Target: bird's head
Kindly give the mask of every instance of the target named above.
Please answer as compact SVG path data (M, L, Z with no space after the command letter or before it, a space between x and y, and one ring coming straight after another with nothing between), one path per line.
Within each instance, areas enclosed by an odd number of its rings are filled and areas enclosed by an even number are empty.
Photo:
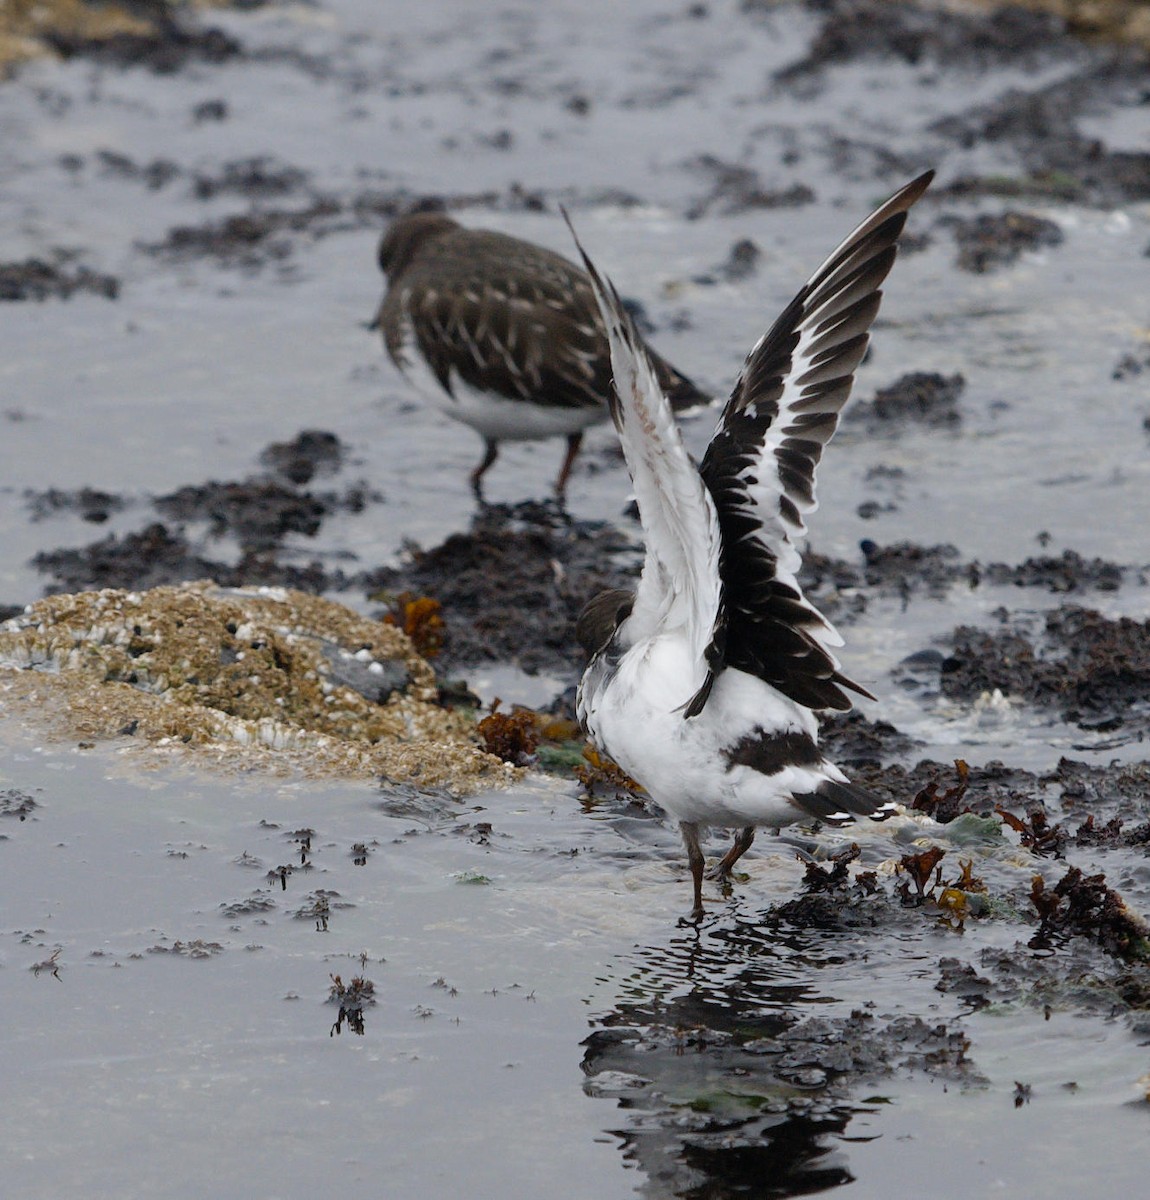
M421 248L429 241L459 227L457 223L443 212L412 212L397 218L382 237L378 251L378 260L380 268L389 278L394 279L406 268Z
M634 593L621 589L611 589L601 592L585 605L576 623L576 637L589 659L606 647L620 626L631 613L634 603Z

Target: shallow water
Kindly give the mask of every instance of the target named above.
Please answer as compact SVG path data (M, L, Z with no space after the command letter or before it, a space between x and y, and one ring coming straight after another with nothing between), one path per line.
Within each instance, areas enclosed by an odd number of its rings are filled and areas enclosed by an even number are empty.
M149 498L181 485L253 474L259 450L309 427L332 430L353 453L340 482L364 479L383 499L286 542L296 559L374 567L468 525L478 438L419 406L364 327L380 297L373 252L383 221L354 207L373 193L479 195L460 217L571 252L555 201L567 203L588 250L652 319L659 350L722 395L749 347L810 271L871 205L928 164L940 179L909 223L931 243L898 261L857 393L863 400L911 369L965 375L959 428L845 426L823 465L812 546L855 562L860 540L954 543L965 560L1018 562L1049 542L1131 567L1122 590L1076 597L1111 614L1146 618L1147 373L1112 378L1122 356L1146 353L1150 212L1145 199L1103 205L943 198L960 174L1018 174L1019 150L1007 141L956 145L934 122L1070 76L1096 53L1068 47L988 66L862 57L789 87L771 76L806 53L820 21L808 12L558 2L520 9L464 3L327 2L216 15L250 56L163 76L84 61L30 66L0 88L0 226L8 260L75 250L79 263L121 279L121 296L3 304L0 320L0 604L27 603L49 582L29 564L35 552L135 530L155 519ZM977 1010L938 988L940 958L1006 951L1027 959L1017 923L984 921L960 934L914 919L869 930L777 929L767 910L795 896L803 874L788 849L761 838L742 881L698 935L674 928L688 891L675 831L649 816L607 806L584 812L573 785L541 780L463 803L412 797L409 812L374 788L148 770L121 753L49 744L10 715L3 724L0 785L37 798L28 821L0 817L0 994L9 1017L0 1070L17 1085L6 1118L6 1192L12 1196L309 1196L350 1187L396 1197L456 1194L554 1197L791 1195L852 1180L852 1196L899 1196L909 1180L939 1196L1128 1194L1140 1187L1147 1110L1137 1080L1150 1068L1137 1021L1091 998L1026 993ZM990 587L874 601L845 631L844 667L879 696L864 709L922 740L920 755L1047 770L1066 752L1099 763L1142 753L1025 708L928 703L896 683L895 665L963 621L988 626L997 607L1039 611L1062 599L1033 589ZM723 1034L747 1023L849 1017L865 1007L884 1060L845 1072L828 1091L794 1084ZM255 246L250 262L150 253L171 231L248 211L304 208L316 195L335 198L336 214ZM1012 207L1056 220L1065 241L982 276L960 271L945 218ZM618 521L628 487L609 430L593 431L568 496L576 516ZM544 495L560 461L558 444L507 446L489 477L494 502ZM26 490L103 488L130 501L98 528L70 513L32 521ZM282 195L224 189L198 200L193 183L258 155L306 173ZM733 203L701 155L756 170L765 189L810 185L816 200L794 208ZM1103 94L1081 127L1113 148L1137 149L1144 99ZM568 682L493 668L470 679L483 695L539 704ZM969 1042L968 1067L940 1066L892 1021L941 1024ZM330 975L375 982L362 1036L336 1024ZM1104 865L1135 909L1150 907L1144 850L1124 850ZM744 281L702 282L748 236L764 254ZM908 851L907 828L860 834L872 867ZM314 828L310 870L269 882L266 872L299 857L291 831ZM341 893L324 930L295 914L318 888ZM1004 865L988 854L986 870L1011 889L1051 864ZM157 188L101 152L177 169ZM605 1052L587 1037L622 1028L639 1032ZM708 1105L731 1116L727 1130L696 1127ZM513 185L543 193L547 211L525 211ZM195 120L195 106L224 100L226 120ZM685 431L696 453L710 436L705 416ZM210 558L233 552L201 534Z
M540 886L528 844L485 885L464 880L490 868L488 852L466 836L467 806L438 821L439 837L405 818L385 816L367 786L322 787L121 771L114 759L7 744L8 772L35 787L40 809L22 825L6 821L3 880L5 1009L10 1021L2 1052L6 1079L20 1082L5 1140L8 1194L111 1196L303 1196L351 1186L402 1196L454 1191L468 1180L478 1194L585 1194L570 1179L592 1180L603 1195L615 1187L616 1156L596 1141L600 1114L578 1091L577 1043L586 1019L582 993L597 943L556 911L562 880ZM373 980L377 1003L366 1011L364 1035L330 1035L339 1007L325 1004L333 974ZM553 797L542 791L497 799L500 837L515 829L526 802L544 813L531 822L535 839L563 838L545 816ZM290 833L314 826L312 869L290 875L285 891L266 872L300 857ZM334 893L327 930L294 915L320 888ZM354 865L350 846L363 840L371 849L365 866ZM558 1146L551 1134L560 1121L570 1135ZM422 848L447 839L449 856ZM55 966L33 971L61 947Z
M1000 1188L1074 1197L1088 1176L1115 1196L1136 1188L1146 1113L1138 1101L1146 1054L1126 1023L1064 997L1046 1021L1034 997L974 1012L959 998L936 991L939 958L1013 946L1018 929L989 922L957 935L922 922L897 934L763 929L764 906L795 894L800 868L767 840L732 900L715 905L702 934L672 927L688 891L674 834L659 823L585 813L568 788L544 782L462 801L382 798L369 785L326 785L134 768L122 753L42 745L8 718L0 790L15 782L38 804L25 821L3 820L0 969L9 1034L0 1044L0 1068L16 1084L6 1120L6 1185L11 1196L305 1196L337 1186L379 1189L400 1198L470 1189L480 1195L679 1195L698 1175L681 1165L692 1113L730 1105L731 1130L711 1152L716 1182L738 1180L748 1117L781 1105L796 1162L763 1195L797 1194L828 1162L864 1196L887 1195L927 1171L938 1195L994 1195ZM824 1099L815 1080L784 1084L723 1034L765 1032L804 1019L846 1021L861 1010L873 1021L874 1063L844 1076ZM358 1037L327 1001L333 977L370 979L376 989ZM966 1042L965 1067L935 1058L893 1023L918 1019ZM623 1027L642 1030L641 1042L600 1059L584 1039ZM893 853L886 831L864 845L870 862ZM778 1132L751 1140L786 1160L788 1144ZM1015 1080L1029 1084L1030 1101L1014 1109ZM312 830L307 868L299 867L302 830ZM819 1105L812 1118L793 1107L805 1093ZM312 912L320 890L329 896L326 923ZM269 872L296 864L284 887Z

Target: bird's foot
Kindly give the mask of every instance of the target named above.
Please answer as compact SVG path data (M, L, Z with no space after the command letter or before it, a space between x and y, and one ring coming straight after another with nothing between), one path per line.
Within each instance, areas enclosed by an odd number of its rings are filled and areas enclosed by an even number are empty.
M740 871L736 872L733 868L725 866L721 861L706 872L705 878L725 884L729 884L731 880L737 878L741 881L746 881L749 877L745 872Z
M730 869L724 869L720 863L707 872L706 878L717 883L720 893L725 899L730 897L733 893L733 882L746 883L750 877L747 873Z
M705 909L700 906L693 909L689 915L679 917L676 924L677 928L691 928L698 930L705 916Z

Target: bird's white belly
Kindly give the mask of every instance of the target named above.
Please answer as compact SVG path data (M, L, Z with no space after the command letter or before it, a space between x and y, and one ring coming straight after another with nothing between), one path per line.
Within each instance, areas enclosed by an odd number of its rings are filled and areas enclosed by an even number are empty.
M676 669L674 662L646 661L638 671L625 655L618 671L604 689L583 697L584 717L592 737L629 774L643 785L657 802L679 819L717 826L785 826L803 815L790 799L793 794L813 791L827 776L826 767L788 767L769 775L745 765L728 766L727 752L757 727L816 736L817 725L812 712L795 704L759 679L731 669L721 673L701 714L685 720L682 707L692 694L682 686L691 673Z
M472 427L486 439L494 441L540 439L577 433L607 419L608 411L605 405L574 408L539 404L505 398L493 392L476 389L453 374L451 395L445 390L416 347L405 348L405 363L401 371L421 397L453 419Z
M453 381L454 397L444 396L443 410L453 418L472 427L489 440L528 440L575 434L605 420L608 414L605 406L578 408L545 406L523 401L509 400L489 392L481 392L457 379Z

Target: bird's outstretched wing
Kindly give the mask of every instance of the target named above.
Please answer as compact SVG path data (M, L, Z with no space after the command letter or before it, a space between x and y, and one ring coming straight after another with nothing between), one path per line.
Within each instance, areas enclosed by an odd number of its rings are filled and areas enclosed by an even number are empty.
M704 458L700 471L715 505L723 542L719 567L723 593L710 654L716 670L727 665L760 677L805 707L846 710L852 706L843 688L870 695L841 674L831 648L843 644L835 630L804 596L796 579L801 560L795 541L805 532L804 516L815 508L814 474L823 449L835 431L881 302L881 285L892 266L909 209L927 189L934 173L927 172L908 184L858 226L827 259L751 351Z
M614 386L610 395L610 409L630 472L644 530L646 550L641 578L628 621L635 638L646 637L659 629L680 630L686 638L696 671L682 698L684 709L694 702L697 691L710 677L710 649L721 603L722 587L719 573L720 531L714 501L685 447L667 395L649 355L613 285L599 274L572 230L600 307L610 346Z

